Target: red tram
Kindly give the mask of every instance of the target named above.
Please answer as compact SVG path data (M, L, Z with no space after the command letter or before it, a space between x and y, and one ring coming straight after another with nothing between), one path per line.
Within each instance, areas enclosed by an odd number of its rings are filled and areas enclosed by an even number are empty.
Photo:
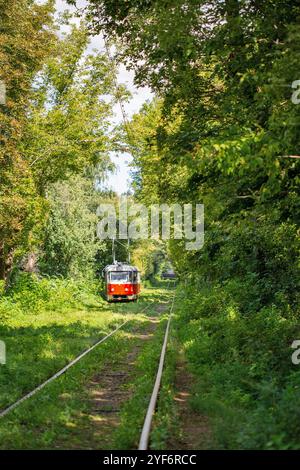
M110 301L131 300L136 301L139 295L140 291L140 274L137 268L131 265L118 262L115 262L114 264L106 266L103 271L105 282L105 291L106 299Z

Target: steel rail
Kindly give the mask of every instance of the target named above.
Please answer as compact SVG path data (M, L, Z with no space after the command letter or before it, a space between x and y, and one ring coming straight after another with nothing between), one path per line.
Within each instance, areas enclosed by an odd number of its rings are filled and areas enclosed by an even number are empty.
M152 421L155 410L160 388L165 359L167 345L171 319L172 318L175 296L175 291L174 294L169 316L165 333L164 340L161 352L159 364L155 382L148 408L145 418L140 438L138 450L147 450L150 436Z

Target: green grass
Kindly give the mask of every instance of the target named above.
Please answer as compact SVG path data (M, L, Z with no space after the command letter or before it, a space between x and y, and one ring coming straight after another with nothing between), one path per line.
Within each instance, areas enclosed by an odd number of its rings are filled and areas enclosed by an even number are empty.
M48 385L40 392L22 404L13 412L0 420L0 449L43 449L67 447L76 447L81 448L81 441L84 441L87 423L85 422L88 415L86 396L86 385L95 373L99 374L106 363L113 367L115 362L119 360L132 344L130 333L132 325L128 332L119 332L84 358L65 374ZM77 436L74 432L74 428L78 431ZM101 449L101 441L98 445Z
M140 313L145 307L149 307L146 313L151 313L158 302L167 302L170 293L162 289L144 289L140 301L136 303L126 303L108 304L98 295L86 292L82 299L68 309L65 306L61 309L48 310L44 305L41 311L16 308L2 323L0 329L0 338L6 342L7 350L7 364L0 367L0 408L4 408L31 390L59 370L85 349L114 328L127 318L131 319L130 323L107 341L94 350L62 376L51 383L8 415L0 420L0 449L27 449L54 448L62 443L66 446L71 433L74 440L74 426L78 428L78 448L82 438L80 428L85 426L80 417L86 412L85 394L87 381L106 364L112 366L135 344L134 328L147 324L147 315Z
M0 369L0 407L3 408L39 383L57 370L61 368L83 350L103 336L122 320L125 314L120 306L108 309L107 305L100 300L91 299L89 306L62 312L56 311L44 311L40 313L20 313L3 322L0 328L0 338L6 343L7 355L7 364Z

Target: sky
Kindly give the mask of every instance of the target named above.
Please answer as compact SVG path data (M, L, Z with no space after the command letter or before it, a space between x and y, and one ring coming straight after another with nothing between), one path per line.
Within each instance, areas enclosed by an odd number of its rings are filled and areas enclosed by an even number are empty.
M129 119L134 113L138 112L141 107L147 100L151 100L153 96L149 88L137 88L134 84L134 72L126 70L125 65L119 66L118 83L125 84L133 96L130 101L125 103L124 104L127 116ZM112 174L109 175L107 181L104 183L105 187L113 190L119 194L125 193L130 187L130 170L129 166L132 159L131 155L125 154L116 155L115 153L111 153L111 158L116 166L116 171ZM102 36L96 36L92 38L89 49L98 49L102 52L105 50ZM57 12L62 12L67 9L72 10L65 0L56 0ZM114 107L114 123L117 124L122 122L122 115L119 104ZM80 0L76 3L78 7L82 7L86 5L86 0Z

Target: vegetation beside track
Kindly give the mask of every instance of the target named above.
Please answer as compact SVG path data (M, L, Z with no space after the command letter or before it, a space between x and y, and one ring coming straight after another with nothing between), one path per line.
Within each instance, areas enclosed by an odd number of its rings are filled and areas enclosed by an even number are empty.
M193 411L208 417L212 426L215 447L222 449L299 449L299 434L300 406L299 389L300 373L299 368L292 363L291 356L293 351L291 345L294 339L299 337L299 323L297 315L292 312L288 304L278 307L273 304L256 310L255 303L257 292L254 287L246 292L242 283L238 291L234 280L224 285L205 284L198 279L178 289L176 308L176 329L178 337L185 353L188 365L195 378L190 404Z
M165 302L170 294L164 289L145 289L139 303L108 304L92 291L86 291L84 296L70 307L47 309L46 303L41 311L18 310L3 322L0 333L7 343L8 360L6 366L1 366L1 405L2 409L24 395L56 372L84 350L127 318L132 319L127 326L111 337L73 367L68 372L51 383L33 397L24 402L16 409L0 420L0 448L5 449L26 449L53 448L63 446L80 447L80 441L84 439L82 432L85 428L88 411L86 399L86 385L93 375L100 372L105 365L114 366L135 344L135 328L147 326L147 314L151 314L159 302ZM74 435L74 427L79 429ZM141 313L147 307L145 314Z

